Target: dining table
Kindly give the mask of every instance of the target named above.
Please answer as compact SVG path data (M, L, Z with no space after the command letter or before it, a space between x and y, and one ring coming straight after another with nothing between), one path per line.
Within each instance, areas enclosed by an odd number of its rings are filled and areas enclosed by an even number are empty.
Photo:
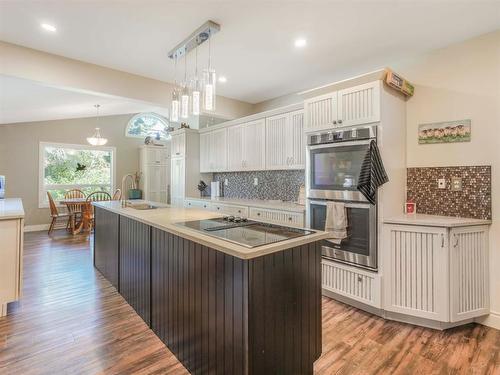
M86 198L84 197L79 198L75 197L76 198L67 198L59 200L59 204L65 205L70 213L78 212L82 213L81 219L78 223L77 222L72 234L78 234L90 228L88 221L87 215L83 215L83 212L91 206L91 202L88 202Z

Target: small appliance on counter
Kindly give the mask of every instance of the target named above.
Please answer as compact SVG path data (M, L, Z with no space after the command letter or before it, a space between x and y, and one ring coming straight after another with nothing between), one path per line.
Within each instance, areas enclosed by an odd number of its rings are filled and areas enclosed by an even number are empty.
M4 199L5 195L5 176L1 176L0 174L0 199Z
M211 199L213 199L221 196L221 186L219 181L214 181L212 182L211 183Z

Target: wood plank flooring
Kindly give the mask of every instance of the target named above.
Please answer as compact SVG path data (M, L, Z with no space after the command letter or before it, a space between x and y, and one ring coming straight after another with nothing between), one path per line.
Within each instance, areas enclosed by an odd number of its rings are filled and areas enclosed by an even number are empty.
M84 236L70 237L60 230L50 239L45 232L25 234L24 279L24 294L22 302L9 305L10 315L0 319L0 374L188 374L185 369L108 282L92 266L89 240ZM442 332L388 321L324 297L323 302L323 355L315 364L315 374L500 374L500 331L479 325L472 324Z

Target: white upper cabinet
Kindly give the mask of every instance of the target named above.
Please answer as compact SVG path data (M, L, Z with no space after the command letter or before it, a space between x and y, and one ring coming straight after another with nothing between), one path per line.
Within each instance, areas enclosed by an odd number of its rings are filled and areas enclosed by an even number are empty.
M185 172L185 158L173 158L171 165L171 201L172 205L177 206L182 206L185 198L185 181L186 177Z
M171 142L171 156L174 157L180 157L185 156L186 134L184 133L180 133L182 134L176 134L172 135Z
M227 128L227 146L228 170L232 171L255 170L261 170L265 168L265 119L252 122Z
M346 89L340 90L337 95L338 99L338 123L340 122L341 126L350 126L369 123L378 122L380 121L380 81L376 81Z
M211 172L219 172L227 170L227 128L221 129L206 133L202 133L200 136L200 172L204 173Z
M337 92L322 95L314 98L308 99L304 101L305 116L306 122L305 122L307 130L319 130L336 126L338 118L337 111L338 104L337 101Z
M279 169L300 169L304 168L305 151L304 118L304 112L301 110L266 118L266 169L274 170Z
M361 125L380 121L380 81L376 81L341 90L309 99L305 100L305 127L307 131L319 130L337 127Z

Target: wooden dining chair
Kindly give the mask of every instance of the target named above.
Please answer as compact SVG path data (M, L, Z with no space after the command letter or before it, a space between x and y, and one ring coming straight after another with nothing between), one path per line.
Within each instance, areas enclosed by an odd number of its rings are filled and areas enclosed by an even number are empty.
M91 202L104 201L108 201L113 200L109 193L102 191L96 191L87 196L86 200L87 204L84 207L83 214L83 218L88 227L89 233L94 226L94 208Z
M49 227L48 234L50 235L54 229L61 229L64 227L56 227L58 223L56 222L60 219L64 219L66 222L65 228L71 230L73 234L75 230L75 216L73 213L69 212L60 213L56 205L50 192L47 193L52 221Z
M64 195L64 199L78 199L85 198L85 195L81 190L77 189L72 189L67 191L66 191ZM75 220L81 218L82 212L82 205L80 204L66 204L67 207L69 212L75 214Z
M121 200L122 194L122 193L121 189L116 189L113 195L112 200Z

